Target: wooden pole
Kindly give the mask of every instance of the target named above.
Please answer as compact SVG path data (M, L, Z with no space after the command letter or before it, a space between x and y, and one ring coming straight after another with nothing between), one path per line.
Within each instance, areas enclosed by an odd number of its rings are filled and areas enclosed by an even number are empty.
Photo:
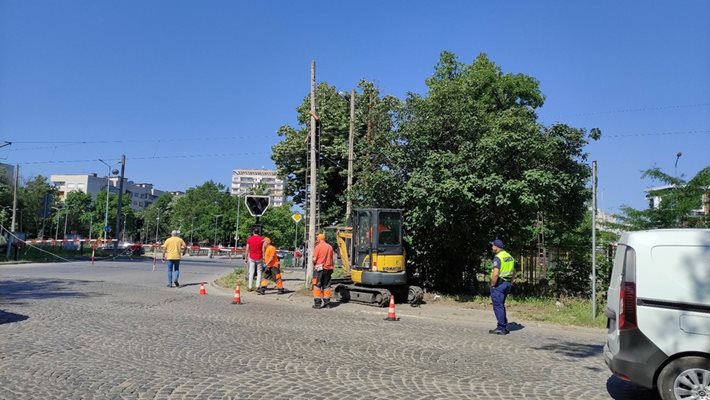
M308 253L308 265L306 273L306 284L310 283L313 275L313 262L312 258L316 233L316 203L317 199L316 160L316 109L315 86L316 81L315 74L315 61L311 62L311 84L310 93L311 107L310 130L310 179L309 210L309 218Z
M354 88L351 92L350 111L349 141L348 146L348 164L347 187L347 191L346 216L345 221L347 225L350 221L352 210L352 192L351 194L352 187L353 175L354 143L355 110L355 92Z

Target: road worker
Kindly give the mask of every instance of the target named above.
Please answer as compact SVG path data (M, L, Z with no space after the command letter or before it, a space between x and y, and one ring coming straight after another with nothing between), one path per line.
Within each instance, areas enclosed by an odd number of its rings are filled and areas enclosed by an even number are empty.
M330 308L331 286L331 281L334 265L334 252L332 246L326 242L326 237L324 233L317 234L317 242L314 248L313 253L314 273L315 283L313 287L314 309L326 308Z
M257 294L263 295L268 287L269 279L273 279L276 283L276 288L279 294L284 294L284 290L279 260L276 248L269 237L264 237L265 248L264 255L265 271L261 281L260 285L257 289Z

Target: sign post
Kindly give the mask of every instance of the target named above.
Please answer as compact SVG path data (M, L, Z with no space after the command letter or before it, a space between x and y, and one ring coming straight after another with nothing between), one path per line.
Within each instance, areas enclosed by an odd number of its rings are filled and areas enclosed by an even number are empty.
M297 236L298 238L298 224L302 218L301 214L299 213L293 213L292 218L295 223L295 232L294 247L294 251L297 249L298 245L297 246L298 241Z

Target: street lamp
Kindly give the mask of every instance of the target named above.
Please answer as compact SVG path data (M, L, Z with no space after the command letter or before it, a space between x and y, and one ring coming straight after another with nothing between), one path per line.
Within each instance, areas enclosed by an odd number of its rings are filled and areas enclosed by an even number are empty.
M155 243L159 242L158 241L158 233L160 217L158 214L158 217L156 219L156 226Z
M55 241L59 240L58 239L58 235L59 221L57 220L55 231ZM52 209L57 210L57 214L58 212L59 214L60 208L56 207L51 207Z
M191 222L190 239L190 245L192 246L194 242L193 241L194 222L194 216L192 216L191 218Z
M105 221L103 231L104 229L104 243L107 239L107 234L109 229L108 226L108 212L109 204L110 182L110 177L112 173L111 166L102 159L97 159L102 163L108 167L107 183L106 190L106 198L105 217ZM113 170L113 174L118 174L118 170Z
M222 216L222 214L216 214L215 216L214 214L215 220L215 232L214 245L217 245L217 224L218 218Z

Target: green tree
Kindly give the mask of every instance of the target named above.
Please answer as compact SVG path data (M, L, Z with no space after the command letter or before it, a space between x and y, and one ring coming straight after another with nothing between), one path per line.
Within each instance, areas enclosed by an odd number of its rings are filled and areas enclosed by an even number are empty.
M356 206L368 206L378 203L380 199L391 199L386 194L395 186L391 184L396 175L385 167L390 156L389 146L394 139L392 135L393 117L400 104L399 100L391 96L381 97L374 84L363 81L359 83L360 92L356 95L355 164L355 177L352 197ZM316 88L316 105L320 119L317 163L318 167L318 187L322 226L344 221L346 200L350 106L350 97L341 95L335 87L321 82ZM308 165L310 110L310 96L307 96L297 109L298 129L284 124L277 133L284 138L272 148L272 157L277 167L279 175L286 178L286 195L292 196L295 204L303 204L306 196L306 174Z
M42 229L44 226L44 237L50 237L50 229L51 219L45 219L42 211L45 194L52 197L51 205L55 204L56 194L56 190L50 186L46 177L39 175L29 180L24 186L18 187L18 213L21 212L23 221L23 230L27 233L29 237L42 235Z
M292 218L293 213L291 209L291 204L288 203L281 206L269 208L261 219L264 229L263 234L271 238L274 245L281 249L292 249L294 245L296 226Z
M505 74L482 53L470 66L459 62L452 53L444 52L432 76L427 81L427 96L409 95L402 113L399 132L403 150L401 173L404 184L404 201L411 244L411 260L425 284L448 290L463 291L472 287L483 260L489 259L488 242L495 238L502 238L514 252L531 244L537 237L537 217L541 212L545 217L548 238L577 227L584 214L584 201L589 195L585 186L590 174L582 148L586 143L586 131L561 124L544 127L537 122L536 109L542 106L544 99L536 79L522 74Z
M701 170L691 179L686 181L680 177L675 177L662 171L658 168L652 168L643 172L642 178L649 178L664 185L661 189L649 191L649 196L657 196L661 199L659 207L640 210L627 206L621 207L621 214L617 216L619 220L619 228L626 230L639 230L663 228L681 228L690 227L705 228L710 227L707 214L697 215L692 211L708 207L710 200L710 167L706 167Z

